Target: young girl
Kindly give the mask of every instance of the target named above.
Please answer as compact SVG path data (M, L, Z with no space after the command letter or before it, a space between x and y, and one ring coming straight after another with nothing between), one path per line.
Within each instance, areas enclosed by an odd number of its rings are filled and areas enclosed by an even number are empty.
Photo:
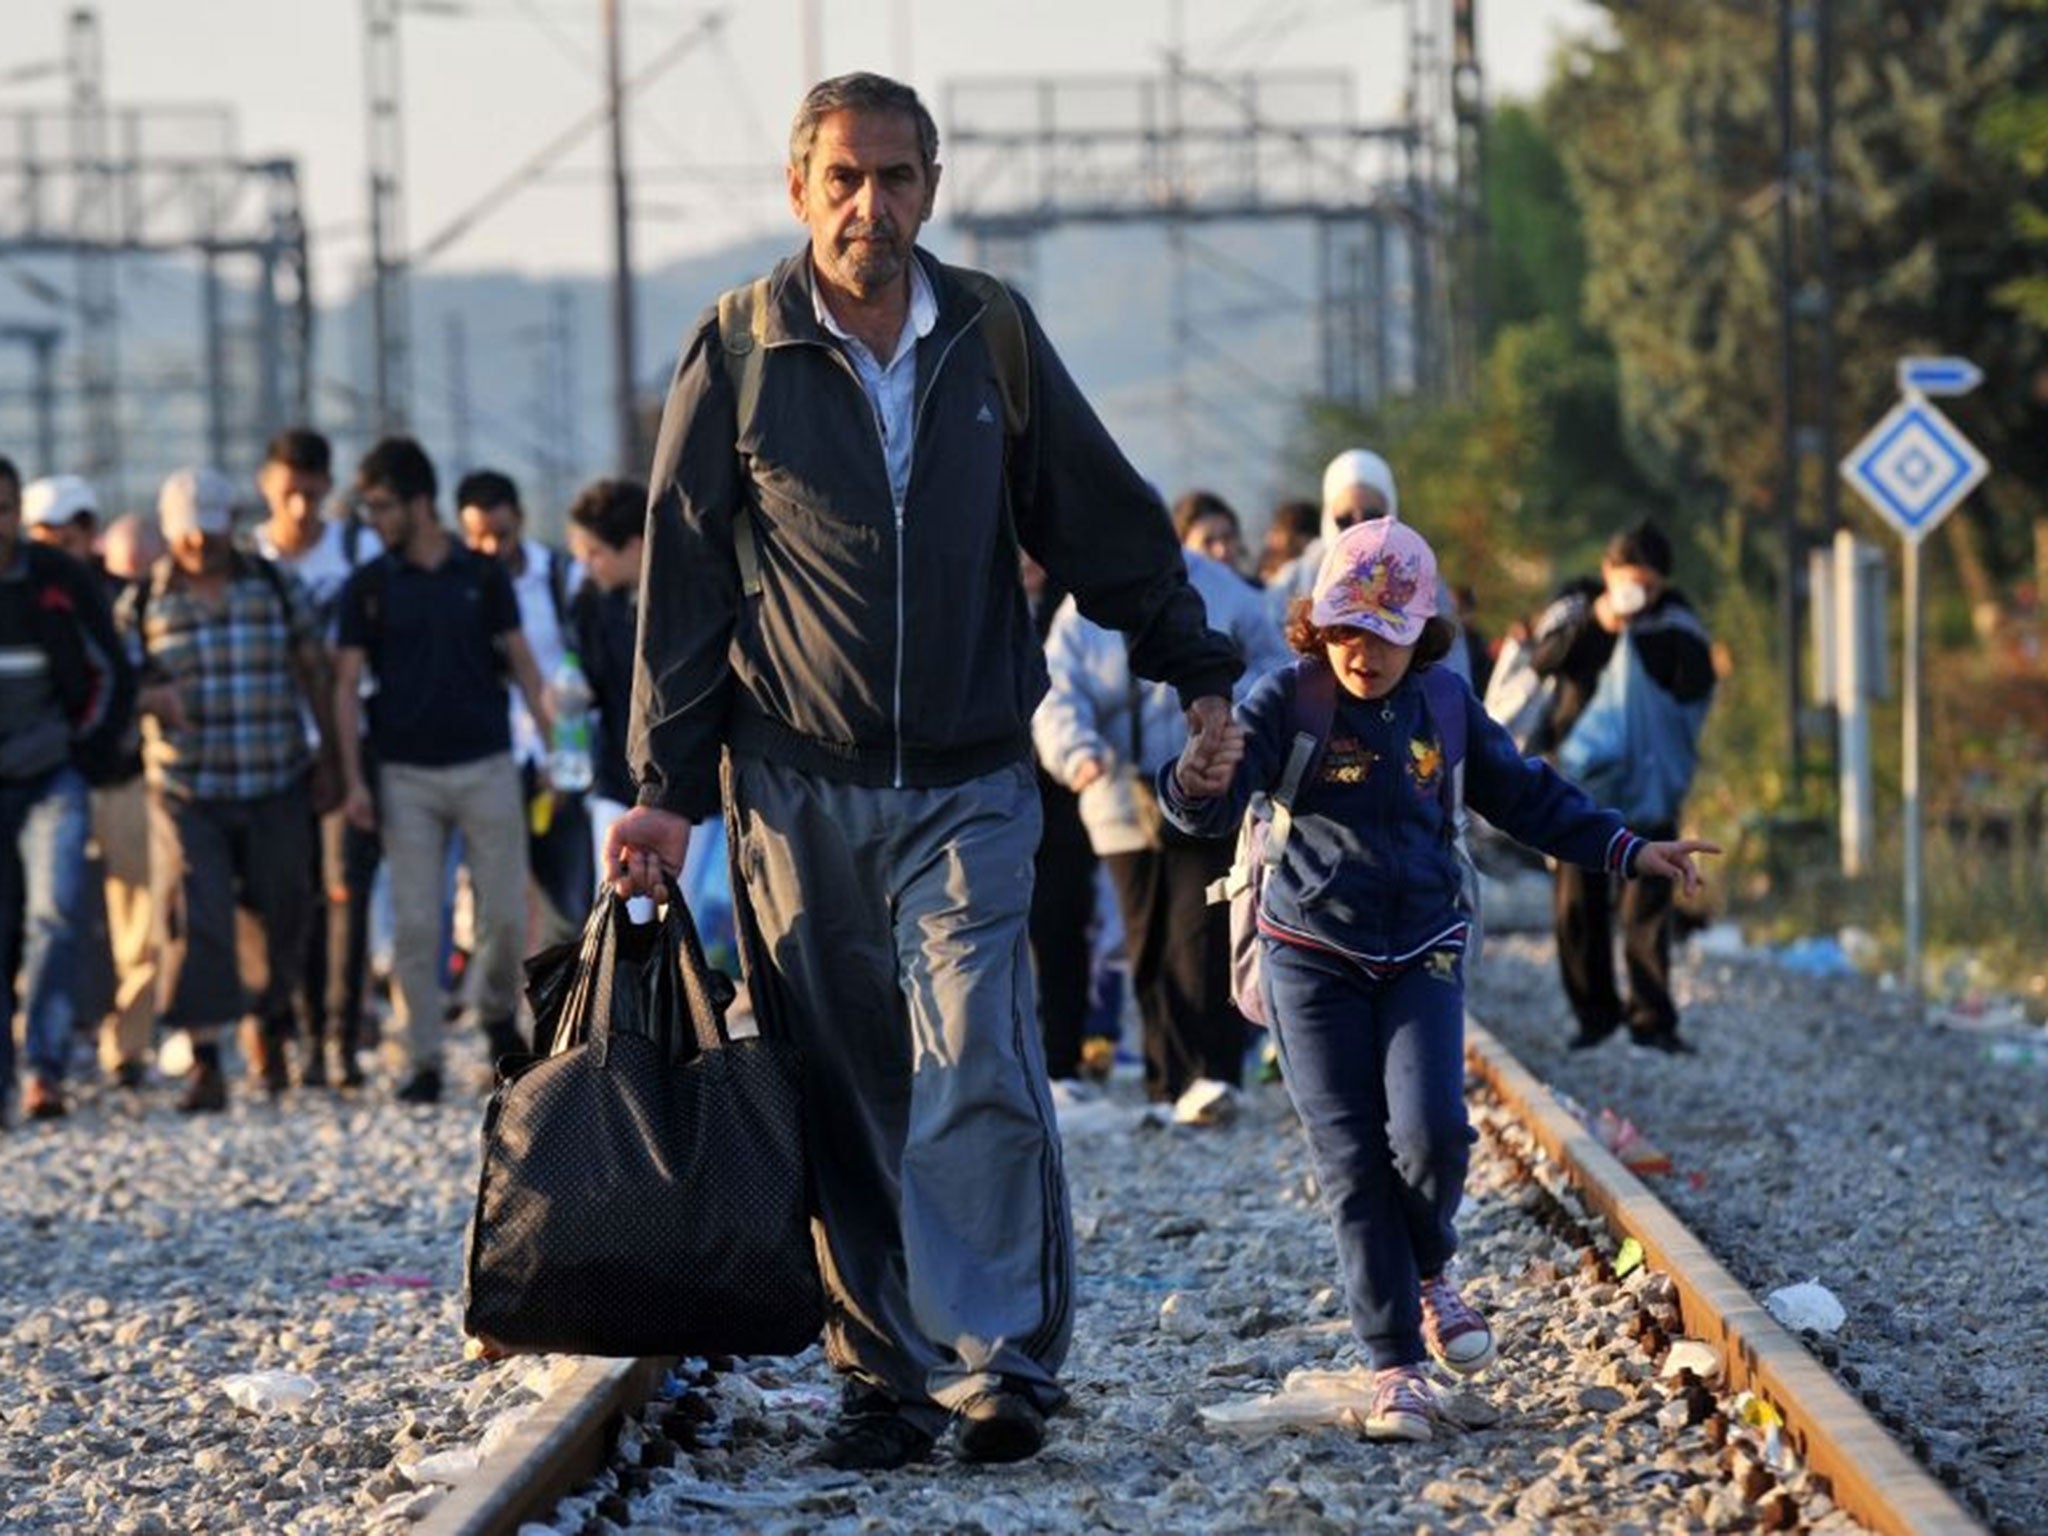
M1418 533L1390 517L1353 525L1326 551L1310 598L1294 604L1287 639L1304 660L1266 675L1237 709L1240 732L1205 754L1195 742L1160 778L1164 810L1185 831L1221 837L1235 831L1253 793L1276 788L1295 737L1320 707L1331 726L1317 766L1300 788L1280 863L1266 872L1259 918L1263 980L1286 1083L1307 1133L1338 1245L1353 1330L1375 1371L1368 1437L1424 1441L1431 1436L1431 1398L1421 1366L1428 1355L1459 1374L1480 1370L1496 1353L1491 1329L1448 1279L1470 1140L1463 1100L1463 955L1468 929L1441 776L1450 769L1418 674L1444 657L1454 632L1435 612L1436 560ZM1692 855L1720 850L1700 840L1647 842L1540 761L1525 759L1465 687L1465 799L1500 830L1559 859L1632 877L1676 878L1691 892L1700 880Z

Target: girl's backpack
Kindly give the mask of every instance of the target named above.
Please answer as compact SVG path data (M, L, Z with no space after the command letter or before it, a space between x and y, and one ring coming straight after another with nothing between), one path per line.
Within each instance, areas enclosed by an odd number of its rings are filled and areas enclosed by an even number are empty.
M1278 783L1270 793L1254 800L1241 824L1233 863L1227 874L1207 888L1209 903L1228 902L1232 1001L1240 1013L1253 1024L1270 1027L1263 992L1258 914L1264 879L1281 861L1292 827L1294 809L1303 787L1312 782L1334 721L1336 678L1319 658L1304 658L1294 664L1296 675L1292 698L1292 744ZM1478 878L1467 847L1463 786L1467 740L1467 684L1446 668L1433 665L1419 673L1427 709L1444 755L1445 769L1440 781L1447 822L1461 870L1462 902L1471 920L1466 955L1476 957L1481 942Z

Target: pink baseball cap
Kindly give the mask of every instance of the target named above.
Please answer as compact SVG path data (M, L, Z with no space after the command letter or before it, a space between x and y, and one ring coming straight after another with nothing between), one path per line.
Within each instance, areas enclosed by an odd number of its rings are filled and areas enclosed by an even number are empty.
M1396 645L1412 645L1420 638L1426 620L1436 614L1437 565L1432 550L1420 534L1391 516L1354 524L1344 530L1325 553L1314 584L1310 619L1319 628L1347 627L1365 629Z

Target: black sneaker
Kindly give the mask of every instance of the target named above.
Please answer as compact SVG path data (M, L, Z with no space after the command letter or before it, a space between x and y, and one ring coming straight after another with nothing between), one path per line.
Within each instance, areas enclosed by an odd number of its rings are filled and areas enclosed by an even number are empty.
M847 1471L880 1471L893 1470L929 1457L935 1437L895 1411L886 1410L845 1414L828 1429L824 1442L809 1458L816 1464Z
M327 1087L329 1083L324 1042L317 1039L308 1040L305 1058L300 1072L299 1083L302 1088L314 1089Z
M1582 1023L1578 1031L1568 1042L1568 1048L1572 1050L1584 1050L1594 1048L1600 1045L1615 1033L1617 1026L1612 1023L1600 1026L1587 1025Z
M1674 1029L1632 1032L1631 1039L1636 1046L1676 1056L1687 1056L1696 1054L1695 1047Z
M227 1109L228 1097L225 1076L217 1062L194 1062L186 1076L186 1087L176 1106L180 1113L188 1115L223 1112Z
M23 1095L22 1104L23 1118L28 1121L49 1121L63 1118L70 1112L60 1088L38 1075L30 1077Z
M406 1082L396 1090L395 1098L398 1102L416 1104L434 1104L439 1102L442 1090L442 1076L437 1068L423 1067L414 1070Z
M977 1463L1010 1463L1030 1458L1042 1448L1045 1437L1045 1418L1028 1398L1016 1392L997 1390L978 1393L966 1400L956 1412L956 1449L961 1460Z

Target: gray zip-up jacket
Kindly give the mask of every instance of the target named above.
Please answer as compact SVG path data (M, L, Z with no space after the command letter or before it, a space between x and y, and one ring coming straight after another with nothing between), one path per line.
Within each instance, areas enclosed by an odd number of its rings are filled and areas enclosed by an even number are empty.
M1028 756L1030 718L1047 685L1043 655L1030 621L1011 532L1094 621L1130 635L1134 670L1175 687L1184 705L1203 695L1227 696L1240 664L1228 639L1208 629L1160 501L1115 446L1020 299L1030 358L1029 422L1009 443L994 363L979 324L983 302L944 266L919 250L938 302L938 323L918 344L912 467L903 506L894 505L877 422L851 363L816 320L808 248L777 265L770 279L762 383L753 421L742 424L714 307L701 317L687 342L667 401L651 479L628 757L644 803L699 821L717 813L720 746L838 781L877 787L929 787L962 782ZM754 519L762 591L743 597L732 541L735 517Z

